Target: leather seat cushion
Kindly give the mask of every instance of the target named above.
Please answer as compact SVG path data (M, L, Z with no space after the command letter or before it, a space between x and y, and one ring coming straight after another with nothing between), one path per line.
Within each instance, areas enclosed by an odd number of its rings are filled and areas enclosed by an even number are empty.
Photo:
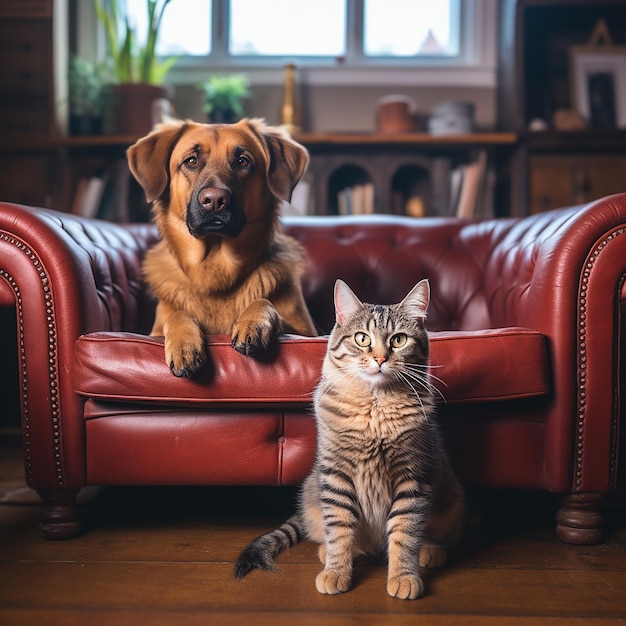
M172 375L164 359L163 339L129 333L99 332L81 336L76 343L72 370L74 390L81 396L107 401L169 406L239 408L249 406L283 406L301 407L310 403L313 389L318 381L327 344L327 337L287 336L276 341L265 358L258 360L241 355L232 349L229 336L207 336L209 361L193 379L177 378ZM550 392L549 366L545 338L540 333L522 328L506 328L475 331L431 332L431 371L434 383L448 404L502 401L543 396Z

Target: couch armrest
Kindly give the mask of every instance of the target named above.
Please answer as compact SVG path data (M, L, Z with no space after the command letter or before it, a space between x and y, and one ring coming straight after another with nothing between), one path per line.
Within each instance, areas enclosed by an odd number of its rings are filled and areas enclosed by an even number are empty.
M620 407L621 349L626 272L626 194L618 194L583 206L540 214L519 220L503 222L493 227L491 235L495 243L489 252L484 274L491 319L495 326L517 325L540 331L547 337L553 363L554 405L546 422L545 473L555 489L567 484L572 491L604 491L615 484ZM562 468L573 467L573 475L565 476Z
M0 306L15 306L17 322L17 352L27 482L31 483L36 475L38 487L71 487L84 485L84 464L78 451L84 450L84 424L82 418L82 401L72 392L70 376L64 375L73 368L73 350L75 341L81 334L101 330L146 330L145 319L153 314L148 297L142 285L140 267L144 252L158 238L153 225L121 225L7 203L0 203ZM61 412L63 416L63 429L61 433Z

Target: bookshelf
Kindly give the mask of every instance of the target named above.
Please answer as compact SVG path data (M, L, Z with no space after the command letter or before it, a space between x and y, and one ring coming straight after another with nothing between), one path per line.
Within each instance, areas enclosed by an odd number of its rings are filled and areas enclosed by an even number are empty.
M130 173L126 159L126 149L140 137L125 135L101 135L99 136L58 136L53 139L57 157L55 167L55 184L52 207L58 210L118 221L144 222L150 220L150 208L146 202L143 191ZM90 202L84 203L85 198Z
M438 215L452 215L450 180L455 170L478 160L482 154L487 158L492 168L498 163L504 163L517 143L517 135L513 133L479 133L438 137L423 133L396 135L329 133L304 133L293 137L309 149L311 160L307 175L310 191L310 213L324 215L341 214L339 198L344 190L354 188L354 195L363 195L370 209L362 212ZM120 161L125 160L125 149L139 138L134 136L114 135L93 137L59 137L55 141L59 155L61 189L56 208L71 210L77 188L81 181L103 172L108 176L116 167L120 178ZM134 181L129 181L133 209L129 217L134 220L148 219L148 210ZM498 206L497 214L506 214L509 204L506 198ZM501 185L506 187L506 179L498 179L493 193L498 194ZM416 198L420 198L421 212L415 212Z
M371 184L374 193L373 212L418 215L457 215L453 184L455 174L471 164L483 161L491 173L490 212L496 215L508 215L510 203L507 165L518 141L517 133L510 132L477 132L463 135L435 136L425 133L410 133L397 135L357 133L304 133L294 137L309 149L311 160L309 170L312 214L342 214L339 198L343 190Z

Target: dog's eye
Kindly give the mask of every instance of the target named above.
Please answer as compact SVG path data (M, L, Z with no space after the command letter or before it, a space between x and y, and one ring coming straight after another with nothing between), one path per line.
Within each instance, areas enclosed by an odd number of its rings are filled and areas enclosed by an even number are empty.
M237 158L237 164L243 169L244 169L248 168L251 164L250 160L245 156L241 155Z
M183 163L187 166L193 168L197 166L198 164L198 157L194 155L193 155L186 158Z

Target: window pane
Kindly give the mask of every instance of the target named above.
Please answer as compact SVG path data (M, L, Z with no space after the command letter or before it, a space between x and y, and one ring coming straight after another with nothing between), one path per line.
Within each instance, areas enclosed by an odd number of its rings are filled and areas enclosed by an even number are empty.
M345 0L230 0L230 24L229 53L236 56L341 56L345 54Z
M192 55L196 56L207 55L211 52L211 0L171 0L165 10L157 44L157 54L161 56L180 55ZM131 24L135 27L139 41L143 44L147 33L147 0L126 0L128 11L131 18ZM158 7L163 6L160 1Z
M460 0L387 0L364 0L364 53L369 56L457 56L459 51Z

